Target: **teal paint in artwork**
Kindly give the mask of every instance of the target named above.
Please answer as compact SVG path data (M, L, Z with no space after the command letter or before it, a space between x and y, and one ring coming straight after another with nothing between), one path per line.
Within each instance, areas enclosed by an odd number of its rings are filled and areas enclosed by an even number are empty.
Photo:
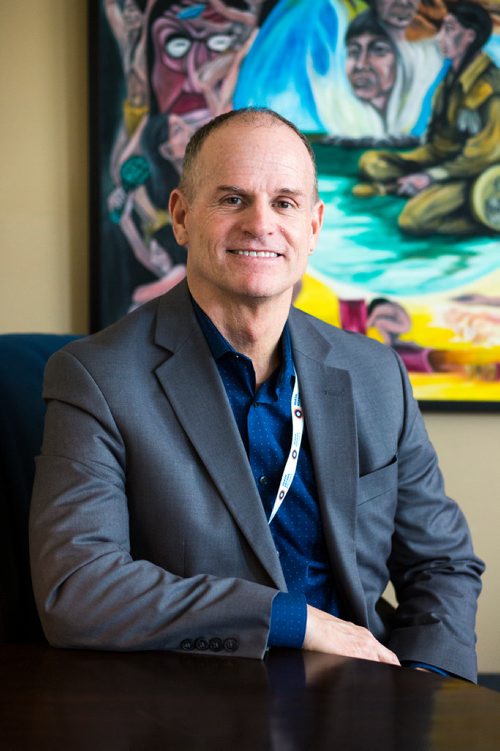
M407 200L396 196L378 196L370 198L360 198L352 195L352 187L357 181L357 162L362 152L320 145L316 150L319 172L319 189L325 204L325 222L315 253L310 260L309 268L330 283L333 289L348 286L366 297L383 295L399 297L422 296L433 293L452 293L464 285L469 285L486 276L500 267L500 242L490 236L476 236L469 238L435 235L420 238L407 236L398 228L397 219Z

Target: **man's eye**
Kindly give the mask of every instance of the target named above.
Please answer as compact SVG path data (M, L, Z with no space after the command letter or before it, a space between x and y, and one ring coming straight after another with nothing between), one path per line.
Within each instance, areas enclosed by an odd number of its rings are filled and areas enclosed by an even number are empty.
M177 59L184 57L188 52L192 45L192 40L184 36L170 36L165 43L165 50L170 57Z
M224 198L224 203L235 206L240 204L242 200L240 196L228 196Z
M228 34L215 34L208 38L206 43L209 50L219 53L225 52L229 49L233 41L234 37Z
M373 44L372 51L373 53L378 56L385 56L391 54L392 50L391 50L390 46L383 43L379 43L374 45Z
M276 206L281 209L286 209L293 208L293 204L289 201L285 200L281 200L276 202Z

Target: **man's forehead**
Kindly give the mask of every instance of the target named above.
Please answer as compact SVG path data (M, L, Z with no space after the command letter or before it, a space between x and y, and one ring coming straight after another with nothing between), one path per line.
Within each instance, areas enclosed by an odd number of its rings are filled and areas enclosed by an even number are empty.
M362 32L354 36L349 40L349 44L356 44L360 45L363 44L367 45L373 42L382 42L389 45L388 41L385 37L380 34L375 34L371 32Z
M256 187L265 183L269 186L282 186L298 190L304 179L314 180L314 168L306 148L299 138L285 126L273 128L225 128L210 134L201 151L199 166L205 179L219 183L237 184Z
M287 151L297 157L303 157L310 161L310 156L305 145L297 134L285 124L273 119L267 119L248 121L242 118L225 123L208 135L201 149L200 155L209 155L227 149L226 157L230 158L234 150L244 157L245 150L252 154L252 159L256 155L271 157L275 150L277 158L285 143Z

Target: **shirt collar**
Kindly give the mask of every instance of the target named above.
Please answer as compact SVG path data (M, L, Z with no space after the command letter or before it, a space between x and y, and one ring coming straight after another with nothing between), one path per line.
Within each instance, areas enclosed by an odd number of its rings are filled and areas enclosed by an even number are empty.
M242 358L250 359L238 352L222 334L208 316L191 296L192 305L197 319L208 345L212 355L217 362L227 353L237 354ZM289 331L288 322L286 322L281 339L282 353L282 365L277 383L277 391L285 384L289 383L294 375L291 340Z
M469 91L476 82L479 76L488 68L491 63L491 60L487 54L483 52L478 55L474 59L465 69L459 77L460 82L465 93Z

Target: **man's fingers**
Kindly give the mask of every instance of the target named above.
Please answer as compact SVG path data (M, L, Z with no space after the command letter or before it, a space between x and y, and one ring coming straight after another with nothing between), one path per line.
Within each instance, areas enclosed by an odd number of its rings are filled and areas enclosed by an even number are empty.
M397 656L392 652L383 646L382 649L379 653L380 657L380 661L386 663L395 665L400 667L400 662Z

